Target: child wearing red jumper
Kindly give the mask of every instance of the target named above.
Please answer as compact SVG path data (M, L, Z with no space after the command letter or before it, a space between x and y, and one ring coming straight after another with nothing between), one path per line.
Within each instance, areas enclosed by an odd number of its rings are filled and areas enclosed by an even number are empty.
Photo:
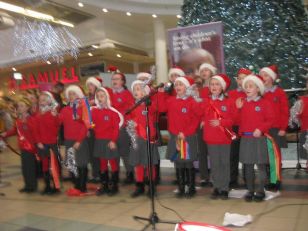
M210 78L216 74L217 72L217 68L212 65L213 64L208 63L204 63L200 65L199 70L199 75L201 78L203 82L203 88L200 89L199 93L201 98L208 98L210 94L209 90L209 86Z
M230 187L237 188L238 186L238 181L239 157L240 139L237 139L233 140L231 145L230 160ZM234 106L239 97L241 99L245 99L246 95L244 91L242 86L242 82L246 76L247 76L253 73L248 69L244 68L240 68L237 74L236 80L237 84L237 88L233 90L228 91L228 95L230 99L234 102ZM234 123L233 130L236 133L238 133L239 125L239 118L238 116L234 119Z
M87 129L85 125L81 119L82 117L82 110L80 106L78 100L84 97L83 93L79 86L75 85L71 85L65 89L65 96L69 104L60 111L59 117L60 123L62 123L64 127L64 143L67 151L72 147L75 151L75 159L77 167L77 177L75 174L74 181L74 187L81 192L86 192L87 174L87 165L89 161L89 151L87 139Z
M118 140L119 136L119 130L123 123L123 115L114 108L111 105L110 97L108 91L102 87L98 88L95 94L95 101L96 107L92 107L92 118L94 125L95 142L94 147L94 157L100 158L100 169L101 171L100 178L102 186L97 192L97 195L100 195L108 193L111 196L115 195L118 191L119 169L119 154L118 149L116 144ZM109 190L109 183L108 162L111 167L111 187Z
M167 99L163 97L159 97L161 101L159 105L160 111L167 112L168 120L168 128L170 135L169 144L168 142L166 158L175 162L175 166L177 169L178 190L177 197L181 197L185 196L190 197L194 196L196 192L195 187L195 172L193 162L198 159L199 150L198 143L197 130L200 124L201 116L200 104L191 96L190 91L192 89L193 79L186 77L178 77L175 82L175 89L178 95L174 96L169 96ZM177 154L179 151L179 143L188 143L189 147L189 157L182 158L182 156ZM189 189L185 194L185 185L187 181ZM165 96L165 94L161 94L158 96Z
M50 182L51 179L49 171L50 155L50 148L57 157L60 163L60 155L57 143L57 139L59 128L59 122L57 109L58 105L51 93L47 92L48 91L43 91L39 97L39 112L35 118L36 120L36 127L35 138L37 142L38 152L42 161L42 167L44 178L45 184L45 188L42 194L53 194L59 191L51 187Z
M305 159L306 161L306 170L308 170L308 94L301 96L295 103L293 107L292 107L290 111L291 116L290 121L296 123L300 127L301 131L299 141L299 152L300 158ZM306 81L306 89L308 89L308 78Z
M229 184L230 178L230 145L232 140L230 134L232 128L235 111L235 107L232 101L225 96L224 94L230 85L231 82L228 76L221 74L211 77L209 88L210 90L210 98L204 101L203 106L204 117L203 121L204 125L203 130L203 138L207 145L209 156L210 154L211 174L214 189L211 198L216 200L219 195L223 199L228 199Z
M126 84L126 78L124 74L117 71L113 73L111 80L113 95L111 96L111 100L113 107L119 111L124 117L125 121L123 126L121 127L118 142L117 141L118 150L123 161L126 171L126 178L124 181L125 184L132 184L134 181L133 167L129 163L129 151L130 145L129 140L129 136L126 130L127 115L125 115L125 112L134 105L134 99L131 93L127 88L125 84Z
M17 135L19 147L21 151L21 161L22 173L24 180L24 187L18 191L24 193L31 193L37 191L36 161L36 156L37 150L35 146L36 141L34 136L35 128L35 122L34 117L30 115L31 108L31 104L29 100L25 98L20 98L17 103L17 111L18 117L15 122L15 126L10 130L1 134L2 137L7 137Z
M149 176L148 162L147 155L147 147L146 118L145 103L142 103L130 113L130 119L128 127L128 131L131 136L132 143L129 156L130 164L135 167L135 172L136 186L135 190L130 196L134 198L144 194L144 174L146 169L148 178ZM155 166L158 162L159 157L158 152L156 141L155 115L155 106L151 105L148 112L149 119L150 133L150 145L152 157L152 180L155 181L156 179L156 173ZM150 87L140 80L135 80L131 86L134 98L138 101L150 93ZM150 195L150 187L147 195ZM154 186L151 190L155 191Z
M268 132L274 121L274 113L270 102L261 97L264 93L264 84L262 79L260 76L250 75L243 80L243 87L247 96L245 100L239 99L237 102L237 106L240 110L240 115L239 134L241 135L240 152L240 161L244 164L245 170L245 175L248 192L245 196L245 201L252 201L253 199L258 202L263 200L265 197L264 189L266 177L266 166L268 162L267 140L264 134ZM259 184L257 190L255 187L255 180L254 165L257 165L259 172L258 176L259 180Z

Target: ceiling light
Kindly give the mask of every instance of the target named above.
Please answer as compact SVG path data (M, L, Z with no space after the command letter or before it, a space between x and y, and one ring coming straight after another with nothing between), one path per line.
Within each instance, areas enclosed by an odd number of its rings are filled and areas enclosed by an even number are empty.
M117 57L121 58L122 56L119 54L117 54Z
M49 65L52 63L49 61L45 62Z
M100 47L96 45L91 45L92 47L96 49Z
M104 8L101 10L105 13L109 12L108 11L106 8Z
M157 18L157 15L156 14L152 14L153 19L154 18Z
M81 2L79 2L78 5L80 7L84 7L84 4Z
M23 78L22 79L22 74L20 73L14 73L13 76L15 80L22 80Z
M93 55L90 51L88 54L91 58Z
M0 9L6 10L12 12L22 14L22 15L38 19L43 20L50 21L54 23L60 24L65 26L74 27L74 25L68 22L67 22L60 20L55 19L53 16L36 11L31 10L21 7L15 5L0 1Z
M179 19L183 17L181 15L177 15L175 16Z
M129 16L133 15L129 12L126 12L127 17L128 16Z
M12 69L13 71L17 71L17 70L14 66Z

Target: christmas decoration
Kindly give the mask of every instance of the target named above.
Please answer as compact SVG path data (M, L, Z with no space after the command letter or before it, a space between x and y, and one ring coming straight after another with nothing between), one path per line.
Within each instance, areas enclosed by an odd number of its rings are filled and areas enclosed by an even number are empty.
M241 67L246 67L253 66L252 70L258 69L273 64L278 66L281 77L280 85L285 88L295 88L304 86L303 76L307 75L308 65L308 58L307 54L308 46L307 40L308 32L308 20L301 0L288 1L250 0L234 1L212 0L185 0L182 9L182 17L177 25L182 26L194 25L218 21L222 21L224 26L224 44L226 71L230 75L234 74Z
M13 38L15 46L14 47L14 56L20 56L24 57L30 61L36 60L42 60L46 62L51 61L59 63L63 62L64 56L69 55L77 59L79 52L79 47L81 46L81 42L65 27L53 26L47 22L39 21L30 21L26 19L17 20L14 28L14 36Z
M129 120L128 122L127 120L127 125L126 130L128 133L130 137L132 146L134 150L135 149L136 150L138 146L137 145L137 141L136 128L136 124L133 120Z
M76 154L76 150L72 147L68 149L66 154L65 159L62 164L72 173L73 173L75 177L78 177L78 173L77 168L75 156Z

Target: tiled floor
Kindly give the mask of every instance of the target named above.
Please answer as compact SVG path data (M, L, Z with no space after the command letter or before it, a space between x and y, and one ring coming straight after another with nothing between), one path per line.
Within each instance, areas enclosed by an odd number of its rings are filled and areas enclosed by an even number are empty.
M131 199L128 195L133 190L133 186L121 186L119 195L112 197L105 196L99 197L93 196L70 198L63 193L56 196L42 196L38 194L27 195L18 193L18 189L22 187L22 180L20 174L18 156L8 151L4 151L0 156L1 169L3 182L10 182L10 186L0 188L0 192L6 195L0 197L0 230L34 230L75 230L93 231L100 230L117 231L142 229L144 223L133 219L133 215L146 216L150 215L150 200L146 197L135 199ZM284 178L281 197L261 203L247 203L240 199L231 199L227 201L215 201L208 199L211 189L207 188L198 190L197 196L192 199L175 199L173 192L175 186L171 184L174 172L170 169L163 169L162 183L158 188L158 198L155 203L159 218L174 221L180 221L179 217L172 211L165 209L162 205L177 211L185 220L202 222L217 225L222 225L224 214L227 212L252 215L254 219L252 223L242 228L230 227L230 230L253 231L258 230L273 231L308 230L308 175L305 171L287 170L283 171ZM157 230L174 230L174 225L158 224ZM63 191L71 186L66 181L63 185ZM43 188L43 182L40 182L40 187ZM93 184L88 186L95 187Z

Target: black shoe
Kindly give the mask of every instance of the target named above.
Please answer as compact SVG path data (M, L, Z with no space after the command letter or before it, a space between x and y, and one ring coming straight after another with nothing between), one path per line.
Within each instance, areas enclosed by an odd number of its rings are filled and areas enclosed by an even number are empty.
M200 182L200 186L203 187L210 187L211 186L211 182L208 181L210 180L201 180Z
M113 196L118 193L119 190L118 189L119 172L113 172L112 174L111 185L110 190L108 194L109 196Z
M46 186L45 188L41 193L41 195L52 195L53 193L52 188L50 186Z
M228 191L221 191L220 196L221 199L224 200L228 200Z
M52 189L50 185L50 174L49 172L45 172L43 175L44 180L45 184L45 188L41 193L41 195L51 195L52 193Z
M238 189L240 187L237 181L232 181L231 183L230 181L229 188L232 189Z
M221 195L220 194L217 188L215 188L212 193L210 197L210 198L214 200L219 199L217 198Z
M88 183L99 184L100 182L100 178L99 177L95 177L95 178L90 179L89 178Z
M268 191L274 191L274 192L279 190L280 188L280 183L272 184L274 183L270 183L266 185L265 184L265 189Z
M21 193L25 193L29 190L25 187L20 189L19 188L19 192Z
M263 192L257 192L254 197L254 201L259 202L263 201L265 197L265 193Z
M106 172L101 173L100 178L101 183L101 187L96 191L96 195L99 196L103 195L104 194L108 194L109 192L109 175L108 171L104 171Z
M134 183L134 176L133 172L127 172L126 174L126 178L123 182L124 185L129 185Z
M135 198L140 196L144 194L145 190L144 189L144 183L138 182L136 184L136 188L135 190L131 195L132 198Z
M33 193L37 192L37 189L27 189L26 193L30 194Z
M251 202L254 198L254 192L247 192L244 197L246 202Z
M188 182L187 181L188 185L188 191L185 195L187 198L191 198L195 196L196 192L195 183L195 169L193 168L189 168L191 169L186 169L187 177L186 175Z
M178 198L182 198L185 194L185 175L186 173L184 168L178 168L176 169L176 173L177 181L176 179L178 186L178 192L176 193L176 197Z
M58 189L54 188L51 189L51 194L54 195L60 194L62 192Z

